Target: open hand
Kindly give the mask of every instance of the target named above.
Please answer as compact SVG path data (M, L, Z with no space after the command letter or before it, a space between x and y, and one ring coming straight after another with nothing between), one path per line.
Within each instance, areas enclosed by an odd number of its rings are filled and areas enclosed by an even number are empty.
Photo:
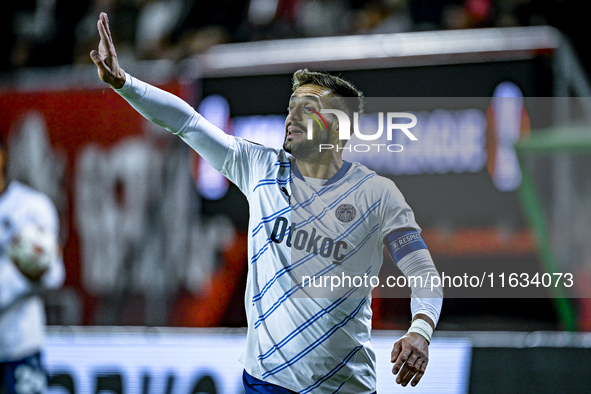
M405 386L410 382L413 387L418 383L424 374L428 363L428 342L422 335L412 332L406 334L395 343L391 356L391 362L395 363L392 371L394 375L398 374L396 381L400 385Z
M116 51L113 43L109 26L109 22L107 14L101 11L97 25L100 37L100 42L97 50L91 51L90 56L97 67L98 74L101 80L111 85L113 88L118 89L124 85L125 81L125 73L119 66Z

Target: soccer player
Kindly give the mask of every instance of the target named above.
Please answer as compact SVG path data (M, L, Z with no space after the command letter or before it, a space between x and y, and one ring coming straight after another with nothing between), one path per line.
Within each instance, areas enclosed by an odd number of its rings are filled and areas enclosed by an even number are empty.
M64 282L65 274L63 263L57 252L48 265L29 265L25 270L21 263L10 259L7 252L14 237L19 235L26 226L37 226L51 236L47 239L55 239L57 249L58 219L57 210L47 196L16 181L8 183L6 177L7 152L4 144L0 137L0 232L0 394L38 394L44 392L47 384L46 374L41 361L41 354L44 338L45 315L43 302L38 293L42 289L59 287Z
M361 93L347 81L327 74L300 70L296 72L285 125L284 149L265 147L227 134L210 123L181 99L145 83L124 72L119 66L106 15L101 13L97 25L100 36L99 48L89 55L97 66L99 76L146 118L176 134L221 173L238 186L248 199L250 207L249 236L249 267L245 300L248 324L247 343L240 360L245 366L243 378L246 393L376 393L375 355L370 344L371 318L371 287L345 287L340 296L311 297L312 285L304 280L304 276L314 277L354 275L376 275L381 266L383 245L387 247L404 274L424 278L425 282L412 285L411 307L413 320L409 331L394 344L391 360L397 383L416 385L424 375L428 360L428 345L440 314L442 295L441 288L430 289L430 278L438 275L411 210L394 184L357 163L345 162L341 156L342 150L318 150L319 144L341 145L337 120L330 116L323 117L323 122L312 122L312 139L307 138L307 120L325 108L339 108L350 114L350 109L340 103L347 97L361 100Z

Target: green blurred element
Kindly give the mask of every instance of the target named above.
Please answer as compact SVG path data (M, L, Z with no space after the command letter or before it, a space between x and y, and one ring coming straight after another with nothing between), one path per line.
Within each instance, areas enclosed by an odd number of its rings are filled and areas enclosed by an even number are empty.
M540 130L535 130L525 139L516 144L515 148L520 159L525 155L539 153L556 153L560 151L567 151L570 153L591 153L591 128L587 127L554 127Z
M537 192L531 172L527 165L529 158L543 155L551 157L556 154L591 154L591 127L553 127L540 130L533 130L529 136L518 143L515 147L519 160L522 173L522 182L519 189L519 196L526 215L534 233L541 259L545 269L548 273L561 272L561 267L551 246L548 228L548 222L545 216L541 199ZM554 305L565 328L569 331L576 331L578 326L576 309L572 299L567 297L563 287L552 288L555 293Z

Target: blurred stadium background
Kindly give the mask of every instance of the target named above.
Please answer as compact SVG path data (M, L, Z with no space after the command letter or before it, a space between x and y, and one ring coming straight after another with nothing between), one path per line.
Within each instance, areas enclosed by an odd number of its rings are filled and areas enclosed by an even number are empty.
M221 0L210 3L196 0L24 0L5 4L0 23L0 132L9 139L11 176L49 194L60 211L67 279L65 288L45 295L49 327L48 357L52 393L239 393L240 366L237 361L243 342L246 320L243 305L246 271L247 204L241 193L168 132L149 124L99 80L87 54L97 45L96 21L99 11L108 12L122 67L129 73L183 97L211 121L231 133L279 148L293 71L302 67L341 73L370 97L423 97L490 98L462 106L412 108L437 121L439 127L424 135L427 148L409 153L411 160L390 165L383 157L371 159L367 166L394 180L414 210L439 272L466 266L518 266L523 271L573 271L583 287L591 281L589 156L591 129L554 127L572 118L564 114L576 106L579 122L591 116L583 105L560 99L551 109L527 106L527 97L589 97L591 60L586 44L587 22L582 2L563 0ZM421 385L407 391L457 393L591 393L591 309L588 297L572 297L446 299L432 349L432 362ZM373 299L375 346L382 354L379 393L402 391L388 375L388 349L409 322L408 299L378 298ZM503 113L493 107L493 97L526 97ZM395 270L387 257L384 269Z

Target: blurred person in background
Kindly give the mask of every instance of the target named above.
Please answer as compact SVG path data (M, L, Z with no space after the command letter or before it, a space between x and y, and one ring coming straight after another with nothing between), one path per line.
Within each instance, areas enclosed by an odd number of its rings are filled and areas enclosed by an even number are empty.
M0 136L0 394L36 394L44 392L47 385L47 379L41 356L44 340L45 312L41 292L46 289L60 287L65 280L65 270L57 242L59 229L58 215L53 203L46 195L36 191L17 181L8 182L6 177L7 157L6 145Z

